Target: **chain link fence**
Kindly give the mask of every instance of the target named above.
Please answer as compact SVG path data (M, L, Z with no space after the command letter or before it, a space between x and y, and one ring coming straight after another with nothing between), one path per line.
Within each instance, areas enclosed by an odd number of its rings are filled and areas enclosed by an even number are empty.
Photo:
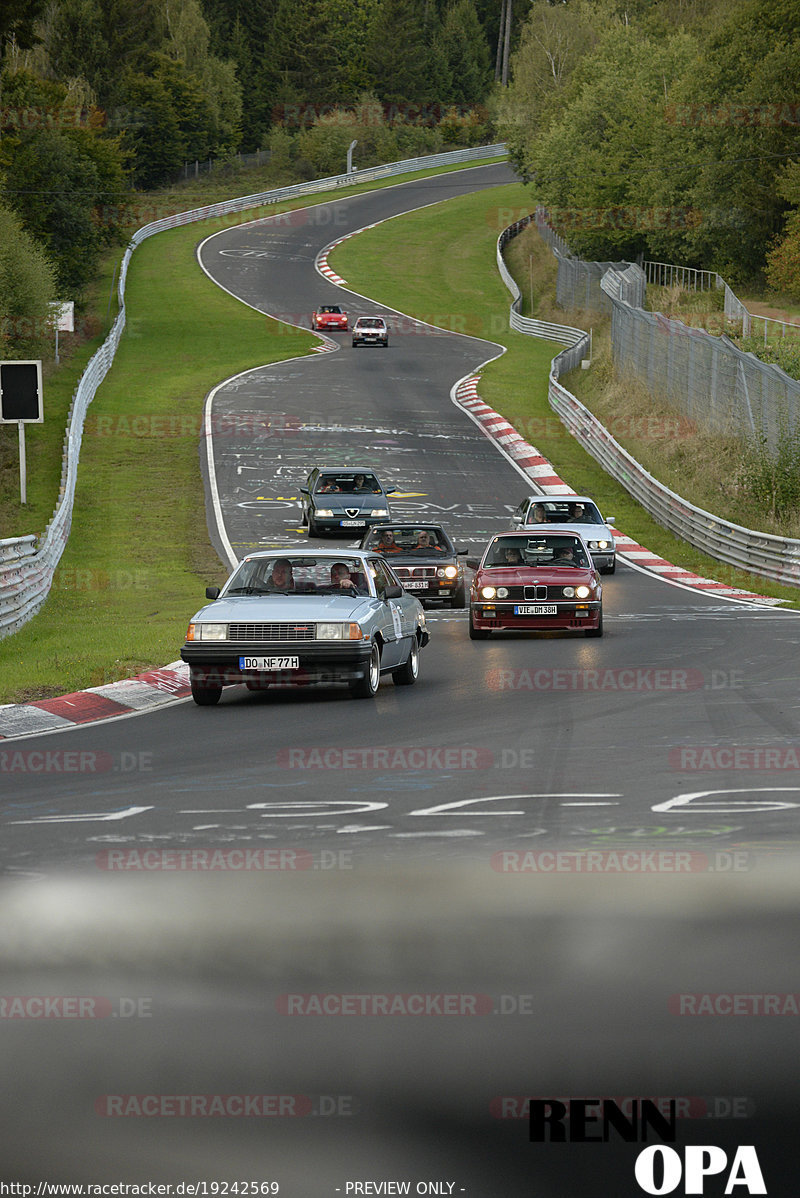
M782 439L800 429L800 383L780 369L737 347L727 336L716 336L671 317L644 310L647 282L697 291L724 290L724 313L727 320L740 323L743 331L749 334L754 317L717 273L649 261L640 268L629 263L585 262L572 256L562 239L549 227L546 209L537 209L536 221L540 234L553 249L558 262L557 302L564 307L596 309L611 314L612 361L621 375L630 374L691 419L717 435L744 435L750 442L763 440L770 452L776 453Z

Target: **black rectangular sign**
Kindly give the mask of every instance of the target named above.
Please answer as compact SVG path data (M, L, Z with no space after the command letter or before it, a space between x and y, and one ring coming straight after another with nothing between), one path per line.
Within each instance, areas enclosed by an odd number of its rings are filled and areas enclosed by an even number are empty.
M41 361L0 361L0 423L31 422L43 422L43 407Z

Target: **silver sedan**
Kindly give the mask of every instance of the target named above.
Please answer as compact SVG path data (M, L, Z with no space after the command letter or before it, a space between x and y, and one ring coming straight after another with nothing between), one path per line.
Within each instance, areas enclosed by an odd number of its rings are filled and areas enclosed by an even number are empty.
M248 554L222 589L208 588L205 595L212 601L193 616L180 657L189 665L193 699L201 706L218 703L224 686L243 683L253 691L268 687L317 683L346 683L356 697L371 697L377 692L382 674L390 673L397 685L413 685L418 678L420 650L429 640L424 611L419 600L405 592L388 563L377 554L359 551L318 550L311 553L277 553L273 551Z

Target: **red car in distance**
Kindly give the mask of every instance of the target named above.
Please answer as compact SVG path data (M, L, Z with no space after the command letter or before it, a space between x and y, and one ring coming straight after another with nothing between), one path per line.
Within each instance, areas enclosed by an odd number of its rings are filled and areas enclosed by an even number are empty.
M312 315L311 319L312 329L320 330L348 331L348 315L339 305L321 305Z
M492 537L480 562L475 562L476 571L470 593L469 635L471 639L486 639L491 632L500 630L531 631L553 630L580 631L587 637L603 636L601 579L582 537L567 527L545 531L515 532Z

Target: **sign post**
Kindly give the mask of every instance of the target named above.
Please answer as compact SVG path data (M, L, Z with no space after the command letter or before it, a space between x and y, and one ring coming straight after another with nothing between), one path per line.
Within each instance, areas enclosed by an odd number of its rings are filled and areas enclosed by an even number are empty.
M58 337L59 331L74 332L74 301L66 302L52 302L50 305L55 332L55 362L59 365L59 341Z
M43 423L42 360L0 362L0 423L18 423L20 466L20 503L26 505L26 484L25 423Z

